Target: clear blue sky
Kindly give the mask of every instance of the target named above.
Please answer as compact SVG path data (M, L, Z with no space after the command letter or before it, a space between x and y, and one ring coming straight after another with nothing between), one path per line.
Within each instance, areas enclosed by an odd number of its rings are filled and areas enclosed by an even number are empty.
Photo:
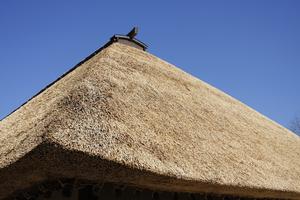
M18 1L12 0L1 0L0 5L0 68L0 119L5 116L92 52L109 40L110 36L116 33L127 33L133 25L138 25L141 31L138 38L150 46L149 51L201 79L220 89L281 124L287 126L297 113L300 113L300 1L253 0L187 1L94 1L90 0L74 1L51 0L45 1L35 0Z

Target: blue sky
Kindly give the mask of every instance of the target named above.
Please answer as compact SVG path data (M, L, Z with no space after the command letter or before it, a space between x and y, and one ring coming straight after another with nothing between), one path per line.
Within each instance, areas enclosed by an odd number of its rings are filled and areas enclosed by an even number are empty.
M135 24L141 28L138 38L150 46L149 52L173 64L229 94L284 126L288 126L290 122L296 115L300 115L300 1L252 0L241 0L173 1L94 1L90 0L82 1L53 0L49 1L31 0L26 1L2 0L0 4L0 104L0 119L5 116L92 52L107 42L114 33L127 33Z

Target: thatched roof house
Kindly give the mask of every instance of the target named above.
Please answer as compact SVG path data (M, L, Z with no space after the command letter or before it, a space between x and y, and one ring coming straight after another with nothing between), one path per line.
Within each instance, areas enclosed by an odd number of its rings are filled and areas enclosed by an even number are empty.
M258 198L300 199L300 138L291 132L235 99L172 65L140 49L116 42L112 42L90 56L68 73L0 122L0 199L26 198L79 199L97 199L97 195L104 196L110 199L133 195L135 198L146 199L219 199L223 198L232 199L241 197ZM64 195L59 197L58 191Z

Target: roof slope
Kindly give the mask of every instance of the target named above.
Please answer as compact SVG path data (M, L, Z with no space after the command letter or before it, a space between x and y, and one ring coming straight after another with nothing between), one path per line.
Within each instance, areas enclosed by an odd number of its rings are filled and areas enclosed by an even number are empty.
M143 186L164 188L168 190L177 190L236 194L263 197L300 198L300 138L296 135L224 93L150 54L131 47L115 43L106 48L88 60L6 118L0 122L0 199L13 191L50 177L60 176L75 177L93 180L112 180Z

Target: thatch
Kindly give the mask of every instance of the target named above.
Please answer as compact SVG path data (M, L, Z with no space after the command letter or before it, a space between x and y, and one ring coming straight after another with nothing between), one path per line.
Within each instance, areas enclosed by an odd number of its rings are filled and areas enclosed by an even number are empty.
M94 181L105 181L120 182L137 186L175 191L207 192L257 197L268 197L300 199L300 140L298 136L224 93L150 54L137 49L116 43L106 48L88 60L0 122L0 199L18 190L48 179L59 177L68 177Z

